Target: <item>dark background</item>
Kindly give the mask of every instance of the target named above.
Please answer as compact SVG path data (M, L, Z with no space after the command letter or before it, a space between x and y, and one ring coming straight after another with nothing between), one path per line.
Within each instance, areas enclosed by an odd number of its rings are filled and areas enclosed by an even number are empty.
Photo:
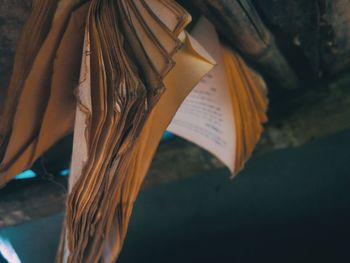
M350 262L350 229L349 225L350 215L350 174L349 170L350 152L350 131L299 148L277 151L266 155L253 157L248 163L246 169L233 180L229 180L227 171L222 171L217 174L208 174L200 175L181 181L149 188L141 192L135 207L124 249L118 262L122 263L137 262L175 262L304 262ZM24 263L46 263L53 262L63 215L59 215L18 226L0 230L0 236L9 238Z

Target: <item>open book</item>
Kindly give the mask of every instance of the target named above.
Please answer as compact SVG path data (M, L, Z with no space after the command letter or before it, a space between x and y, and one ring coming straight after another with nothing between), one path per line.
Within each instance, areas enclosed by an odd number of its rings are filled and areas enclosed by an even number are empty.
M265 112L267 103L264 84L260 77L250 69L238 55L220 43L212 25L201 18L190 35L184 29L190 22L191 16L173 0L61 1L57 4L37 0L33 5L33 11L28 20L18 47L13 74L0 124L0 185L4 184L18 173L27 168L55 143L74 130L73 148L65 222L56 262L114 262L121 250L134 203L163 133L167 129L204 147L220 158L234 174L239 171L251 153L262 131L261 123L266 120Z
M178 110L171 123L167 129L175 134L184 138L204 148L219 158L230 170L233 175L243 168L245 162L251 154L255 145L259 139L263 129L261 124L267 120L265 113L267 109L267 91L264 82L261 77L252 70L246 64L238 55L221 44L214 26L202 16L191 33L212 56L216 60L217 64L200 82L186 98Z

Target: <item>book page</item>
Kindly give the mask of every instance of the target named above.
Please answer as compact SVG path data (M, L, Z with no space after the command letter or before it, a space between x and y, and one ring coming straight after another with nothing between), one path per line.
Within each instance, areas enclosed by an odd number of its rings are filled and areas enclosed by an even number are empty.
M90 46L90 41L88 29L86 29L85 32L82 59L80 76L80 80L79 84L77 88L77 103L75 121L73 142L72 157L69 181L69 191L71 191L74 185L80 176L82 172L84 165L88 158L88 148L86 136L86 129L88 114L92 113L91 90L91 77L90 54L91 51Z
M211 55L216 60L217 64L200 82L183 102L172 121L167 130L196 144L212 153L228 167L233 174L235 164L235 156L236 138L233 111L232 103L230 97L229 89L226 78L221 47L218 37L214 27L209 21L202 17L197 24L191 34Z

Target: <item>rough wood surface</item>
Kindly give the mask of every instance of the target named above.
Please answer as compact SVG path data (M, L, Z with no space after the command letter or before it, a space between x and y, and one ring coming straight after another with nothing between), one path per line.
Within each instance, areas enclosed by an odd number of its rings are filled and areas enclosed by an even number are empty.
M257 9L263 20L275 37L277 43L281 51L293 69L304 81L308 80L311 81L319 77L333 76L348 71L350 64L350 1L346 0L302 0L294 1L288 0L284 1L278 0L251 0L254 5Z
M290 94L280 100L271 110L270 121L266 127L265 133L257 150L263 152L270 151L276 149L299 146L325 137L338 132L350 129L350 74L344 74L332 82L323 84L317 89L306 89L292 96Z
M30 220L47 216L63 211L64 208L66 192L63 186L66 180L63 178L56 178L55 184L51 181L39 179L30 179L10 182L0 193L0 228L26 222Z

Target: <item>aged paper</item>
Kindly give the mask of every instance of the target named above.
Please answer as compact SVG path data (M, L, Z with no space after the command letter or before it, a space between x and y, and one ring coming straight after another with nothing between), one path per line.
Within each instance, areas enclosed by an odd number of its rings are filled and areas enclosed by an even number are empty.
M212 56L216 60L217 64L201 81L188 96L182 104L172 121L167 130L196 144L207 150L219 158L230 170L233 174L235 165L236 138L232 102L230 98L229 88L226 78L221 46L216 32L212 24L204 18L201 18L191 34Z

